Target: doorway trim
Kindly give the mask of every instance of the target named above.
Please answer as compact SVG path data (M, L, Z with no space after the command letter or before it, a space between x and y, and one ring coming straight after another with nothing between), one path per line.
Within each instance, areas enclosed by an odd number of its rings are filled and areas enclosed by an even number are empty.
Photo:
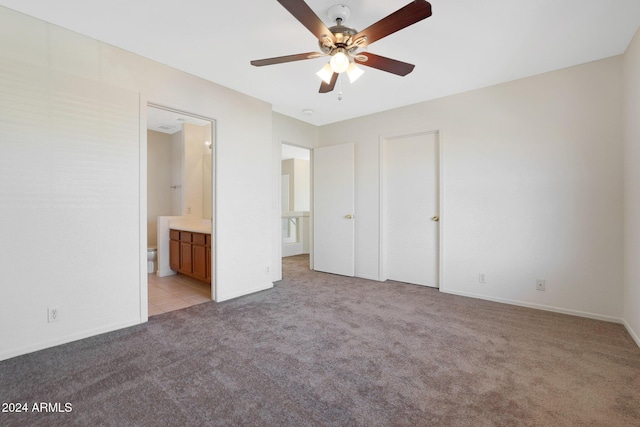
M436 142L436 149L438 186L437 190L439 224L438 237L438 260L437 264L438 268L438 288L441 292L444 288L443 250L444 238L444 203L443 150L443 145L442 130L430 128L379 135L379 234L378 275L380 281L386 281L387 277L385 269L386 258L385 251L385 217L384 213L386 200L385 187L386 181L385 177L387 144L393 139L424 135L435 134Z
M139 221L140 235L139 239L140 273L140 319L141 323L148 321L148 284L147 261L147 201L148 195L147 186L147 120L147 108L151 107L174 112L211 122L212 126L211 136L212 140L211 150L213 159L212 164L212 221L211 280L211 293L213 302L218 300L217 288L216 284L218 271L217 266L218 251L217 232L217 184L218 180L217 173L217 165L218 157L217 152L218 130L218 123L217 119L190 112L182 109L170 107L150 100L145 95L140 95L139 102L139 130L140 134L139 143L140 162L139 193L139 210L140 216Z

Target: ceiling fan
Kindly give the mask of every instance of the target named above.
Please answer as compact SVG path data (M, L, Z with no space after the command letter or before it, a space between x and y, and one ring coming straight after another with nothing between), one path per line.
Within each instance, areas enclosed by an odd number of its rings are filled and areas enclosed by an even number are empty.
M424 0L415 0L400 9L359 32L352 28L342 25L343 21L351 15L348 7L344 5L334 5L329 10L329 16L337 25L328 28L322 21L303 0L276 0L312 33L318 38L318 43L321 52L311 52L250 61L253 66L262 66L330 56L331 60L316 74L323 79L319 92L324 93L331 92L334 88L340 73L347 72L351 82L355 81L363 72L356 64L367 66L401 76L407 75L414 69L415 65L366 52L358 52L359 49L367 46L378 40L431 16L431 4Z

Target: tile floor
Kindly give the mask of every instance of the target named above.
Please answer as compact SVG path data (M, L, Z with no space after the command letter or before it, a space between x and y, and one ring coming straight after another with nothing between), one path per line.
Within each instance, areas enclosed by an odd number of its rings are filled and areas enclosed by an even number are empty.
M206 302L211 301L211 289L210 284L198 281L182 275L176 275L163 277L159 277L153 273L148 275L148 313L149 317L159 314L184 308Z

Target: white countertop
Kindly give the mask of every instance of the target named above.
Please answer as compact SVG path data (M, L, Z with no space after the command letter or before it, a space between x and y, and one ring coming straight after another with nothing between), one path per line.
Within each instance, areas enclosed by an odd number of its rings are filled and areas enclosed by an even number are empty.
M176 220L171 220L169 224L169 228L176 230L194 232L207 234L211 234L212 230L211 220L192 220L178 219Z

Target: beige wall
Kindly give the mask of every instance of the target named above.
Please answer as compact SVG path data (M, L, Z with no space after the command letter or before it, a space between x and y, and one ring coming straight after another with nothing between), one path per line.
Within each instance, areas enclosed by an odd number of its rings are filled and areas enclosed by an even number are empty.
M294 159L295 172L294 181L294 202L293 206L295 211L310 211L310 161L303 159Z
M629 45L624 56L624 197L625 203L624 220L624 314L626 325L640 346L640 29Z
M295 211L295 176L295 166L294 159L287 159L281 161L281 175L289 175L289 191L288 204L289 208L288 211ZM282 200L283 204L285 201L284 196ZM285 210L283 207L283 211Z
M279 156L281 152L280 144L284 143L291 145L308 148L315 148L318 143L319 131L318 127L296 119L274 112L272 115L273 127L273 134L274 142L276 142Z
M302 159L287 159L282 161L282 175L289 174L289 201L290 211L310 211L310 161Z
M172 215L171 206L172 188L171 190L172 170L171 166L172 160L172 139L171 135L159 132L149 130L147 133L147 238L148 246L157 246L157 216L168 216Z
M532 306L612 320L620 320L623 314L622 301L622 56L603 60L457 95L320 127L320 145L355 142L356 194L356 276L376 278L379 270L379 138L421 131L440 130L442 187L441 235L443 240L441 289L447 292ZM535 279L546 279L546 292L535 290ZM486 284L477 283L479 272L486 273Z
M187 123L183 124L184 146L184 177L182 190L184 194L184 201L185 205L183 214L191 218L200 219L204 218L204 202L203 198L204 186L203 176L204 164L204 160L203 155L207 149L204 142L211 138L211 127Z
M184 160L185 152L183 131L181 130L171 135L172 144L171 165L171 186L173 187L171 193L171 216L180 216L184 215L184 175L183 171L184 167Z
M146 251L147 229L146 102L210 117L217 121L216 250L216 298L221 301L272 287L269 269L271 261L277 208L272 183L280 172L273 159L271 106L264 102L28 16L0 7L0 199L0 224L3 283L20 284L3 290L0 307L0 359L6 358L147 321ZM47 323L47 311L52 305L59 309L59 321ZM34 247L47 255L35 258Z
M0 7L0 184L0 224L3 282L21 284L4 289L0 304L0 359L139 323L146 319L146 196L146 144L140 132L146 101L200 114L217 120L217 299L224 300L267 288L280 277L280 212L278 202L281 142L308 147L345 142L356 142L356 246L356 275L375 277L378 271L378 137L425 130L440 130L442 139L443 211L443 291L616 320L623 316L632 330L640 331L639 280L638 168L638 35L624 57L625 128L625 273L623 286L622 216L623 115L622 56L318 128L273 112L266 103L80 35ZM56 102L64 101L71 113L83 112L96 122L67 121ZM47 306L60 308L60 320L53 325L46 322ZM46 255L32 269L34 241ZM535 278L547 279L547 292L534 291ZM487 283L479 286L476 275L481 271L487 275ZM113 119L119 126L101 126ZM69 97L86 105L67 103Z

